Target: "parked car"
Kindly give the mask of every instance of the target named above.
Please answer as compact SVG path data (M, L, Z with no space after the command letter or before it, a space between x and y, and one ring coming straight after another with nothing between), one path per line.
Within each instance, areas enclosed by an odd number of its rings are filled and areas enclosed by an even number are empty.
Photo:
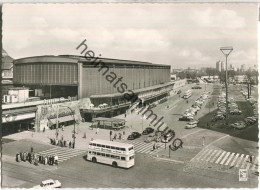
M47 179L49 180L42 181L40 185L35 186L32 188L60 188L61 186L61 184L59 180Z
M190 121L194 119L192 116L184 116L180 118L179 117L179 121Z
M136 132L132 132L128 137L127 139L129 140L133 140L138 138L142 135L140 133Z
M233 115L239 115L243 113L239 110L235 109L236 110L232 110L229 112Z
M193 124L187 124L185 127L185 129L189 129L197 127L197 124L195 123Z
M142 135L147 135L154 132L154 129L150 127L147 127L142 133Z
M199 122L199 120L195 120L193 121L192 121L188 123L189 125L198 124Z

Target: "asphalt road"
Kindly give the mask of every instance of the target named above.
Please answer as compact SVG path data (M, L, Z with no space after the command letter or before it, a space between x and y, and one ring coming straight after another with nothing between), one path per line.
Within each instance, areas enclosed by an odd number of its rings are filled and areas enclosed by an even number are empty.
M193 90L193 94L188 103L177 95L172 96L169 101L157 106L152 110L159 116L163 116L166 124L176 132L176 137L182 138L184 142L184 148L172 153L172 158L185 161L183 163L175 162L171 160L158 159L147 154L136 153L135 166L129 169L114 168L103 164L95 164L85 160L84 155L74 157L56 166L34 166L27 163L16 163L14 159L15 153L20 150L28 151L31 145L35 146L35 151L41 151L50 149L50 146L36 142L20 141L8 142L3 145L2 182L2 187L10 187L29 188L39 184L42 180L51 179L57 179L61 181L63 188L89 187L98 188L149 188L170 188L204 188L208 187L215 188L226 188L257 187L258 181L250 172L249 180L245 182L238 182L238 173L232 173L228 169L216 168L204 162L200 163L191 161L194 157L208 147L213 147L227 151L235 151L240 153L259 152L256 148L257 143L236 138L231 137L225 134L205 129L196 128L189 130L184 129L187 122L178 121L179 117L204 92L206 86L206 91L212 92L214 86L210 85L203 85L203 89ZM199 112L198 117L208 112L208 108L203 107ZM182 88L182 92L191 88L191 84ZM169 150L160 150L160 155L167 154ZM206 137L205 142L205 146L202 146L202 137ZM143 141L145 137L142 137L136 141Z

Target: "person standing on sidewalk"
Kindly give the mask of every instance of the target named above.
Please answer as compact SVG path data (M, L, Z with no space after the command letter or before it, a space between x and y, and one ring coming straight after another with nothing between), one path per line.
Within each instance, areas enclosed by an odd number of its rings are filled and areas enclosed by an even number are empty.
M250 154L249 159L251 164L253 161L253 156Z

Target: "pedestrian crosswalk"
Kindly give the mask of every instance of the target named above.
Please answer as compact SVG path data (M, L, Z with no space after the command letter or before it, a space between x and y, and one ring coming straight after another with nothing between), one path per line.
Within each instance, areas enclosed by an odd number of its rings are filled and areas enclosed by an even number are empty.
M127 141L129 140L125 141L125 143L131 144L135 146L134 147L135 152L140 153L150 154L154 154L158 152L160 150L165 146L163 143L157 143L156 145L157 149L153 150L154 143L148 143L140 141Z
M74 149L59 147L54 147L56 148L52 148L44 151L39 152L39 154L46 155L57 155L58 157L58 162L60 163L70 159L77 156L82 155L87 153L87 151L82 150Z
M191 161L205 161L211 163L223 165L233 167L240 168L238 169L258 170L258 156L252 156L252 164L250 161L250 155L241 154L237 153L220 150L205 148L194 157Z

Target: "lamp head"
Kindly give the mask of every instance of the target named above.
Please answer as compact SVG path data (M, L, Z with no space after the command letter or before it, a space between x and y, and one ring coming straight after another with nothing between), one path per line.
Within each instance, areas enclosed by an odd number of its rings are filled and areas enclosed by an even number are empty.
M220 49L224 55L228 56L232 51L233 49L233 47L221 47Z

